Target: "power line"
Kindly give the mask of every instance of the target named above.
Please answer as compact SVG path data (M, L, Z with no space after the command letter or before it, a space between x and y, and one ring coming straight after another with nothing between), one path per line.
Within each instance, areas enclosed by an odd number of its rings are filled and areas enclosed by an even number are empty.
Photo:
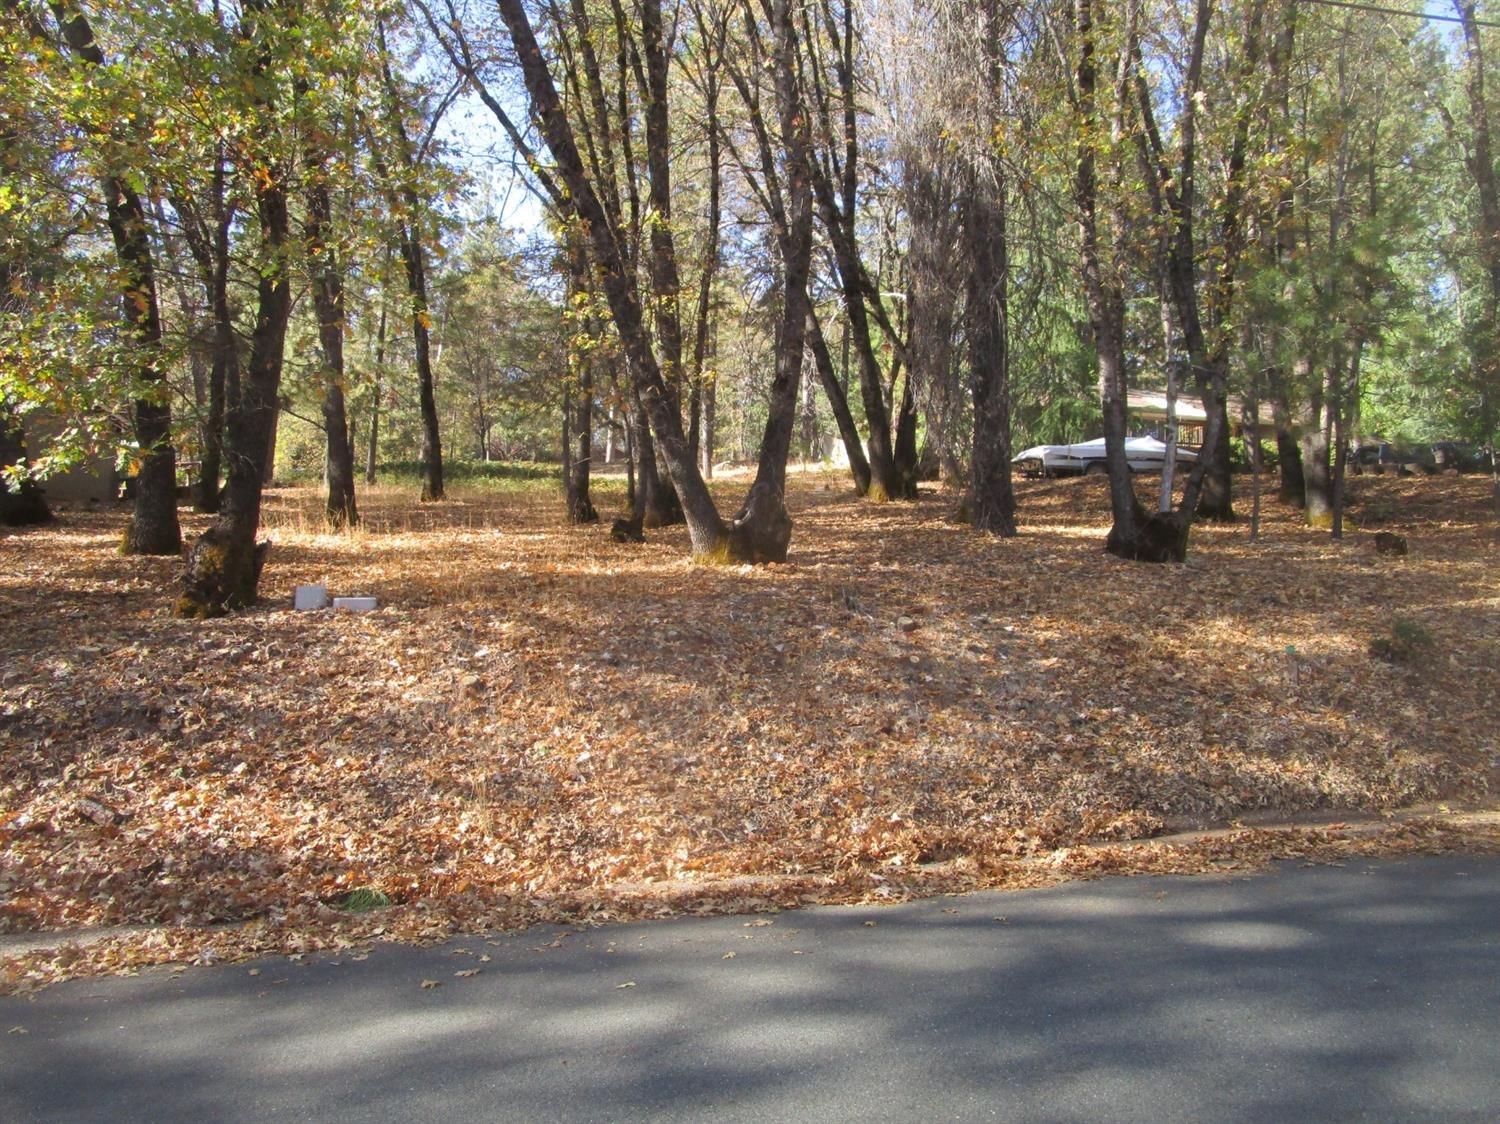
M1464 22L1460 16L1398 9L1348 0L1307 0L1309 3L1386 15L1460 24ZM1500 28L1500 22L1486 20L1475 18L1474 22L1478 26L1493 28Z

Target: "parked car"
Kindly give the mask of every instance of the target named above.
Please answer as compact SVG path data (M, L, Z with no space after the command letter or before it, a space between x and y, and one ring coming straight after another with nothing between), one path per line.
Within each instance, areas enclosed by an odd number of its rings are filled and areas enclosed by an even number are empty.
M1404 446L1383 442L1358 447L1350 458L1352 470L1357 474L1370 471L1378 475L1389 472L1409 476L1415 472L1430 473L1434 471L1434 460L1430 450L1422 446Z
M1432 456L1436 468L1440 471L1451 469L1461 472L1484 471L1490 467L1490 458L1486 450L1471 444L1451 441L1438 441L1431 445Z
M1024 475L1047 477L1084 474L1089 475L1102 474L1107 471L1106 462L1105 439L1101 437L1090 441L1065 445L1040 445L1025 450L1013 458L1012 462ZM1137 473L1160 472L1165 464L1167 448L1165 443L1151 437L1127 438L1125 445L1126 460L1132 471ZM1197 452L1179 446L1176 452L1177 465L1186 465L1197 461Z

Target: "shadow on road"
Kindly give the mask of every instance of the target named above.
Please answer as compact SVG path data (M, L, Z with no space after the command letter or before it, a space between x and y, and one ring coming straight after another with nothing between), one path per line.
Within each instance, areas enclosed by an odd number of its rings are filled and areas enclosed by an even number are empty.
M1500 1024L1500 859L1464 857L1312 869L1285 867L1255 879L1119 879L1031 892L938 899L885 908L863 907L472 938L425 950L378 946L363 962L335 956L227 967L60 985L33 1001L0 1000L7 1036L0 1114L9 1119L313 1119L930 1118L1212 1120L1484 1118L1500 1101L1493 1047Z

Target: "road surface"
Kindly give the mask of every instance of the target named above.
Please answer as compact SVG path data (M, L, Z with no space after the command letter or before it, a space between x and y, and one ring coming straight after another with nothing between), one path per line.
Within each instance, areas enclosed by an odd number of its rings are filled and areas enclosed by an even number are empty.
M32 999L0 998L0 1118L9 1121L168 1121L820 1120L1235 1121L1500 1119L1500 857L1398 859L1225 878L1123 878L1026 892L931 899L899 906L835 908L461 939L431 950L377 945L365 960L332 954L61 984Z

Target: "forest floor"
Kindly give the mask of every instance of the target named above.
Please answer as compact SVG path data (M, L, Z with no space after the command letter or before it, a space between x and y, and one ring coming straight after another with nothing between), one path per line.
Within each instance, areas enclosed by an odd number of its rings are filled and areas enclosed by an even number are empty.
M274 543L257 608L219 621L189 622L167 616L178 560L118 556L124 511L68 511L55 528L0 534L0 935L119 927L76 942L0 939L0 986L13 990L76 974L521 925L878 899L1132 870L1225 870L1274 857L1334 858L1354 850L1500 848L1495 816L1460 817L1500 793L1500 551L1485 478L1353 479L1348 537L1336 543L1269 501L1261 542L1250 543L1245 525L1195 528L1186 566L1130 565L1103 553L1108 497L1102 480L1019 481L1021 535L994 540L948 521L954 500L933 491L914 504L869 505L854 498L844 476L794 473L790 562L761 568L694 565L681 527L651 533L646 545L613 544L606 527L565 527L554 482L458 487L447 502L419 507L410 489L375 487L360 494L365 526L348 537L321 533L315 489L278 489L268 497L267 533ZM294 584L379 598L372 614L291 611ZM1407 536L1406 557L1376 554L1376 529ZM601 510L619 505L618 480L600 482ZM745 486L731 478L717 485L726 504Z

